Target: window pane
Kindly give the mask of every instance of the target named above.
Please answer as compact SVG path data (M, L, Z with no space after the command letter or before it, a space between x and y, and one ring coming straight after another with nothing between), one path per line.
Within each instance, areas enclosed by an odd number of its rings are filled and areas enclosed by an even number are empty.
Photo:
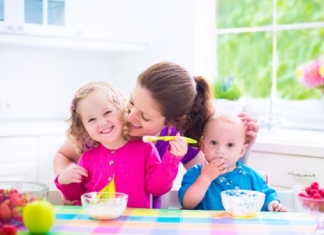
M232 77L244 95L256 98L264 98L269 97L271 88L272 66L272 32L260 32L258 33L246 33L222 35L217 36L217 64L218 72L217 79L227 79Z
M277 5L277 20L278 24L291 24L296 23L317 22L324 21L324 0L278 0Z
M59 25L64 26L65 24L65 0L49 0L48 3L48 24L51 25Z
M227 28L246 27L257 26L272 25L272 0L216 0L216 22L217 28Z
M296 71L298 66L310 60L313 60L324 55L324 43L321 42L324 37L324 28L320 29L307 29L301 30L279 31L277 35L278 47L278 63L277 82L278 96L287 99L296 99L319 98L321 97L321 92L316 89L308 89L301 85L297 80Z
M4 21L4 0L0 0L0 21Z
M43 1L41 0L25 0L25 23L40 24L44 23L43 22Z

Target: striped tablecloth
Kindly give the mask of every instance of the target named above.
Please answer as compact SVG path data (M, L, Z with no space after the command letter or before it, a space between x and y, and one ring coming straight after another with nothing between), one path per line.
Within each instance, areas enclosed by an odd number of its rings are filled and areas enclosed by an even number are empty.
M304 234L313 231L316 226L315 218L305 213L289 212L285 213L265 212L259 213L255 218L245 219L236 219L232 217L224 211L204 211L155 209L126 209L122 216L114 220L100 221L89 218L84 212L81 207L73 206L56 206L56 219L54 224L48 234L76 235L93 234L137 234L168 235L176 235L178 234L189 235L193 234L198 235L216 234L227 235L236 235L240 234L253 235L267 234L280 235ZM18 234L30 234L23 225L19 230Z

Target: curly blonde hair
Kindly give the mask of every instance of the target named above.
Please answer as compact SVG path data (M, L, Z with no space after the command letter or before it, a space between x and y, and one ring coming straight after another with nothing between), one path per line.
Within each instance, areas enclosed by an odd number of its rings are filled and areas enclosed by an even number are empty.
M86 84L79 89L75 94L70 107L71 117L66 121L70 123L70 126L67 131L67 135L70 140L75 146L78 153L82 153L89 149L98 145L99 143L91 138L87 132L82 122L81 117L76 111L77 106L79 101L85 98L91 93L95 91L100 91L106 94L107 98L107 102L111 102L118 110L118 116L119 120L123 123L123 128L122 132L124 137L127 141L129 139L127 123L127 110L126 112L127 99L125 95L119 90L113 86L109 84L104 82L99 81L97 82L91 82Z

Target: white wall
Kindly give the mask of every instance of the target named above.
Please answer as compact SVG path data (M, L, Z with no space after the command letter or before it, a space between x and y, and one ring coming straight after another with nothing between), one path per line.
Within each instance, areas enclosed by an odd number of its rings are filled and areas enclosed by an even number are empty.
M141 37L148 41L150 45L147 50L137 53L123 53L68 49L64 49L7 45L0 45L0 120L53 119L64 119L68 117L69 104L75 91L86 82L96 80L104 80L120 88L128 96L135 85L137 76L145 69L155 63L162 61L171 61L181 64L193 74L197 71L201 74L208 76L212 74L213 68L202 61L211 61L203 56L214 52L214 48L199 50L199 45L195 36L196 29L202 29L198 23L202 15L206 18L206 14L197 14L197 10L204 9L197 7L202 1L172 0L140 0L137 8L141 13L138 21L145 33ZM210 37L204 37L200 31L200 39L210 41ZM199 51L199 64L195 56ZM10 102L10 108L4 106Z

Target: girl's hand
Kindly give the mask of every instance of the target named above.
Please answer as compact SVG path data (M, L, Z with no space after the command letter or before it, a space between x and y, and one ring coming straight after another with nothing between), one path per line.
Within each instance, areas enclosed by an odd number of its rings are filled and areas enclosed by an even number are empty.
M87 171L83 167L76 165L72 165L68 167L61 172L58 178L58 182L61 184L80 183L83 175L84 176L87 177L88 175Z
M246 128L246 133L247 139L246 143L248 144L248 149L250 149L255 142L259 129L260 128L255 117L253 117L246 113L239 113L238 116L242 121L244 124Z
M283 205L278 202L280 201L275 200L273 201L271 201L268 205L268 211L273 212L271 211L282 212L287 212L287 210Z
M211 161L212 162L203 161L202 164L201 175L202 177L206 177L210 182L212 181L222 174L224 174L227 170L227 166L226 162L224 158L216 158Z
M170 146L170 153L175 156L179 157L183 157L186 154L188 150L188 144L184 137L180 136L179 132L178 134L177 132L176 138L173 140L169 141Z

